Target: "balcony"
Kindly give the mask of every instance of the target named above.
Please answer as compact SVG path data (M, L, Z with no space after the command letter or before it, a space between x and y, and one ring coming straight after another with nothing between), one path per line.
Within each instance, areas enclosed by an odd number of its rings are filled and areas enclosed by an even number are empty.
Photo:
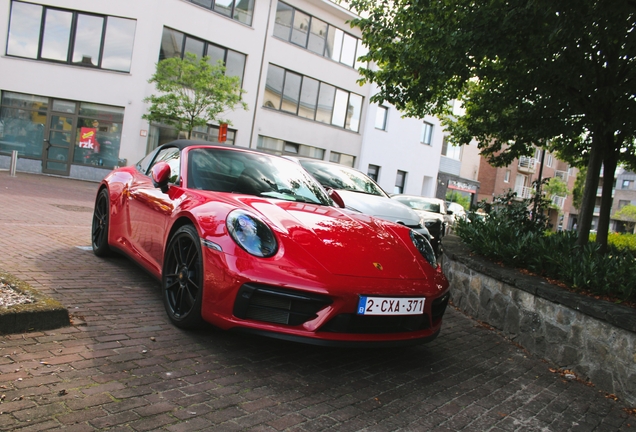
M523 156L519 158L518 165L518 170L519 172L528 173L534 173L536 169L536 159L532 157L529 157Z
M534 189L530 187L520 186L515 186L514 191L517 195L517 199L525 199L532 198L534 194Z

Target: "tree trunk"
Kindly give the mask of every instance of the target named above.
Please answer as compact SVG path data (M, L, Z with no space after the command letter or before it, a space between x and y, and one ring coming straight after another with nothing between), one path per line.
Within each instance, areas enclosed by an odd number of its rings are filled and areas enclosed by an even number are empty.
M602 139L595 134L592 139L592 144L587 168L587 172L582 202L578 220L578 233L577 246L583 246L588 243L596 197L602 160Z
M618 154L615 152L611 152L603 159L603 182L601 204L598 227L597 230L596 242L600 244L600 252L605 253L607 249L608 235L609 231L610 217L613 199L612 194L614 186L614 176L617 165Z

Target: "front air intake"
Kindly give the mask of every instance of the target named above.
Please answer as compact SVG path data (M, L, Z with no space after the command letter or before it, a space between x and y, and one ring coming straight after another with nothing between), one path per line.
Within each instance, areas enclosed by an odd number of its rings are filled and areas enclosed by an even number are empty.
M293 326L300 325L317 317L318 311L331 303L331 299L324 296L294 290L271 287L265 285L245 284L239 290L234 307L234 317Z

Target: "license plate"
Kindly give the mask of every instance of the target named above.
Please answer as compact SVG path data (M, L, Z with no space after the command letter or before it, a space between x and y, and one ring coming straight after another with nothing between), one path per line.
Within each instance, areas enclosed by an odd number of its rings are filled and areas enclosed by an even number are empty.
M424 310L425 298L396 298L374 297L360 296L357 312L358 315L413 315L422 314Z

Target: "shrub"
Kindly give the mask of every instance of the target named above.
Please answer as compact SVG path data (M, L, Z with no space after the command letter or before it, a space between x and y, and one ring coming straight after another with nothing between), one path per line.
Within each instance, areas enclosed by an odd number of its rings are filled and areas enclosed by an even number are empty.
M526 269L538 275L561 281L574 289L587 291L599 295L605 295L622 300L636 300L636 285L632 279L636 271L636 235L611 234L607 253L601 254L599 245L592 241L582 248L576 245L577 235L574 231L564 231L553 233L547 230L547 223L544 214L546 202L539 202L537 213L533 219L530 209L535 205L529 200L515 200L514 193L508 193L495 198L487 217L480 217L474 212L470 213L466 221L461 220L457 222L456 232L465 244L474 252L509 266Z

